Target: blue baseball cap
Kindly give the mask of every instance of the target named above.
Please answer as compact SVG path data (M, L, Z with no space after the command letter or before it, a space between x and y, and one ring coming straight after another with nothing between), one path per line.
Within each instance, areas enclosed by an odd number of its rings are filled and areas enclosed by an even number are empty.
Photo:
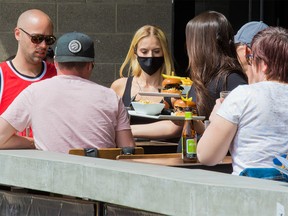
M260 31L268 27L269 26L261 21L252 21L247 23L240 28L237 33L234 37L234 43L241 43L245 44L250 45L254 36Z

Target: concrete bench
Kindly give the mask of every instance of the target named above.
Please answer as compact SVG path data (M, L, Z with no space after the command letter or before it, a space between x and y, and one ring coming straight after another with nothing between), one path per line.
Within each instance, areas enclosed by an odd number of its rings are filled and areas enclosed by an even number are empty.
M215 215L276 215L276 211L288 211L288 183L257 179L201 170L194 170L128 162L86 157L81 157L67 154L30 150L0 150L0 184L20 187L78 197L103 202L169 215Z

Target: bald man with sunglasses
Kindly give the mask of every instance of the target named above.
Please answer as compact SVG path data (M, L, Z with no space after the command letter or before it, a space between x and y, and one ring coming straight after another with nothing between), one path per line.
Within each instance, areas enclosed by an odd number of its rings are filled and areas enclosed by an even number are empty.
M18 49L15 58L9 61L2 62L0 65L0 106L0 114L2 114L13 101L19 93L32 83L52 77L56 75L56 71L54 64L46 62L43 60L46 56L48 48L56 42L56 38L53 34L53 24L49 16L42 11L36 9L32 9L24 12L20 15L17 22L17 26L14 30L15 37L18 42ZM19 134L26 136L25 132Z

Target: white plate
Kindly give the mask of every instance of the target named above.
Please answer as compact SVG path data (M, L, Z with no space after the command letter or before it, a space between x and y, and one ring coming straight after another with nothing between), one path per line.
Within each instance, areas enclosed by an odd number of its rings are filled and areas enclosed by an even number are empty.
M149 118L155 119L166 120L185 120L185 117L184 116L180 116L164 115L158 115L152 116L154 115L148 115L136 113L134 110L128 110L129 115L134 116ZM193 116L192 119L195 120L205 120L205 116Z
M166 93L152 92L139 92L138 94L142 96L153 96L166 97L170 97L179 98L182 96L179 94Z

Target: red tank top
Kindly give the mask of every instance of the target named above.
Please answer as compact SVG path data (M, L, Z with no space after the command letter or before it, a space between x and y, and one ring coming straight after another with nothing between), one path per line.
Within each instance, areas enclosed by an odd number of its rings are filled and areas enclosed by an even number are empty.
M56 70L54 65L50 63L47 63L43 61L43 69L41 73L36 77L31 77L24 75L23 75L16 70L13 66L11 62L12 61L7 61L0 64L1 89L0 92L0 114L2 114L18 95L18 94L28 86L33 83L48 78L50 78L56 75Z
M45 62L45 61L42 62L43 68L42 72L36 77L30 77L22 74L16 70L11 62L12 61L1 62L0 67L0 115L2 114L18 95L18 94L28 86L33 83L36 82L55 76L57 74L56 71L54 64ZM30 137L32 137L32 133L30 131ZM25 135L27 133L23 134L21 135Z

